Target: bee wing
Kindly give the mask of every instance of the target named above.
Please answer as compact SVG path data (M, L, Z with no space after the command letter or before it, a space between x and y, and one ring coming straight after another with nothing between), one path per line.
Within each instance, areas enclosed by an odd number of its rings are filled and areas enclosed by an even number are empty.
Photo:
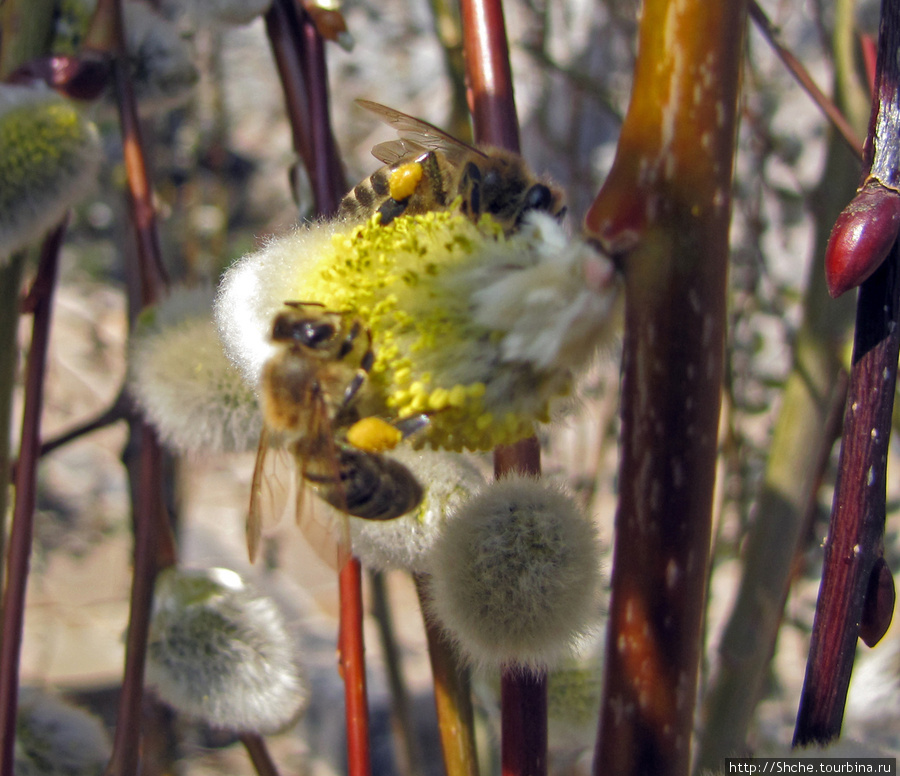
M341 476L334 434L327 406L319 396L310 415L307 439L315 441L309 444L316 449L316 454L298 458L301 482L296 495L296 520L307 541L318 556L335 569L340 570L350 557L351 549L347 515L338 508L333 508L321 499L305 499L305 491L312 488L310 482L324 482L326 487L337 489L337 499L340 504Z
M411 155L429 150L440 150L452 156L475 153L480 156L486 156L481 151L455 138L432 124L375 102L358 98L356 102L362 107L376 114L380 119L394 128L400 137L398 141L390 141L376 145L372 153L380 160L387 164L391 164Z
M264 427L260 437L252 480L249 506L246 527L246 534L249 556L251 563L255 561L264 525L276 524L294 501L293 493L297 488L295 472L296 468L290 452L285 448L273 446L270 432Z

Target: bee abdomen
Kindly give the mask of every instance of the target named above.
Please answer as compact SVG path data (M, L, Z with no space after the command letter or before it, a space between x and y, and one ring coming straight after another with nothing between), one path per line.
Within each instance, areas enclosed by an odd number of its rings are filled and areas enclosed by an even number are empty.
M390 170L386 166L376 171L373 175L357 184L349 193L345 195L339 207L338 216L351 216L368 217L376 210L379 203L389 197L389 186Z
M353 516L374 520L385 520L397 518L415 509L421 502L423 495L421 485L407 468L391 458L367 453L350 448L339 450L338 461L341 487L320 489L319 495L333 506Z

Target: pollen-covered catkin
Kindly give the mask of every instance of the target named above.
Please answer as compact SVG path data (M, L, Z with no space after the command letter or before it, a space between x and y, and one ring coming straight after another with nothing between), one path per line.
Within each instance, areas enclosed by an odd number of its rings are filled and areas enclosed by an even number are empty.
M88 194L95 185L102 155L96 128L74 104L42 85L24 86L0 84L0 227L0 265L15 252L40 240L45 233L59 222L70 208Z
M166 569L158 578L147 654L147 681L164 701L185 714L198 718L215 727L264 733L276 732L291 723L299 715L305 700L305 691L296 662L295 644L274 601L247 586L236 573L225 569L193 570Z
M557 660L569 654L596 623L600 614L599 592L600 586L599 544L595 527L570 496L545 480L516 476L493 482L466 503L447 521L431 555L431 611L471 661L484 666L517 666L534 669L552 667Z
M163 443L181 453L241 452L251 450L258 441L262 425L257 401L254 393L224 353L211 317L212 291L207 286L194 289L176 289L156 307L143 314L133 335L129 355L129 391L144 414L157 430Z
M399 217L383 226L377 216L364 223L328 222L300 228L237 262L223 278L216 304L216 318L226 351L253 385L271 352L268 341L272 320L287 300L314 302L360 320L370 332L375 359L367 380L363 412L395 419L428 412L430 425L418 441L436 448L477 450L515 441L534 432L535 423L550 421L552 402L571 393L575 379L614 329L616 285L611 263L584 240L569 236L551 216L537 212L527 213L519 230L507 237L499 224L486 215L477 224L453 209Z

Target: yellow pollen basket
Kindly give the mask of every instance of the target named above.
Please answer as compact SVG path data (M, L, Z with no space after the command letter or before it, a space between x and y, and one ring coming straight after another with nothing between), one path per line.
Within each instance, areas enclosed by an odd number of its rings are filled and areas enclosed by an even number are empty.
M346 438L351 445L365 452L378 453L393 449L402 441L402 433L396 428L387 422L376 417L365 417L353 424L347 431Z
M412 195L423 175L423 169L421 164L417 162L410 162L400 166L391 172L389 180L389 187L390 195L394 200L401 201Z

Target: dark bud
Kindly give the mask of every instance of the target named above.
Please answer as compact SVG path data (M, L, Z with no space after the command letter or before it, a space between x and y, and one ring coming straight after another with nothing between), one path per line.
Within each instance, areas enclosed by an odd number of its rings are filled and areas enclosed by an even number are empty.
M110 82L110 69L108 59L98 56L79 57L69 56L48 56L34 59L22 65L10 75L7 82L15 84L31 84L41 80L56 91L69 98L80 100L95 100L102 94Z
M838 217L832 230L825 256L826 279L830 295L835 298L847 291L858 286L875 272L888 255L900 231L900 193L886 188L875 182L868 182Z
M883 557L879 557L876 561L870 574L860 622L859 636L868 647L874 647L882 638L891 624L895 601L895 589L892 575Z

